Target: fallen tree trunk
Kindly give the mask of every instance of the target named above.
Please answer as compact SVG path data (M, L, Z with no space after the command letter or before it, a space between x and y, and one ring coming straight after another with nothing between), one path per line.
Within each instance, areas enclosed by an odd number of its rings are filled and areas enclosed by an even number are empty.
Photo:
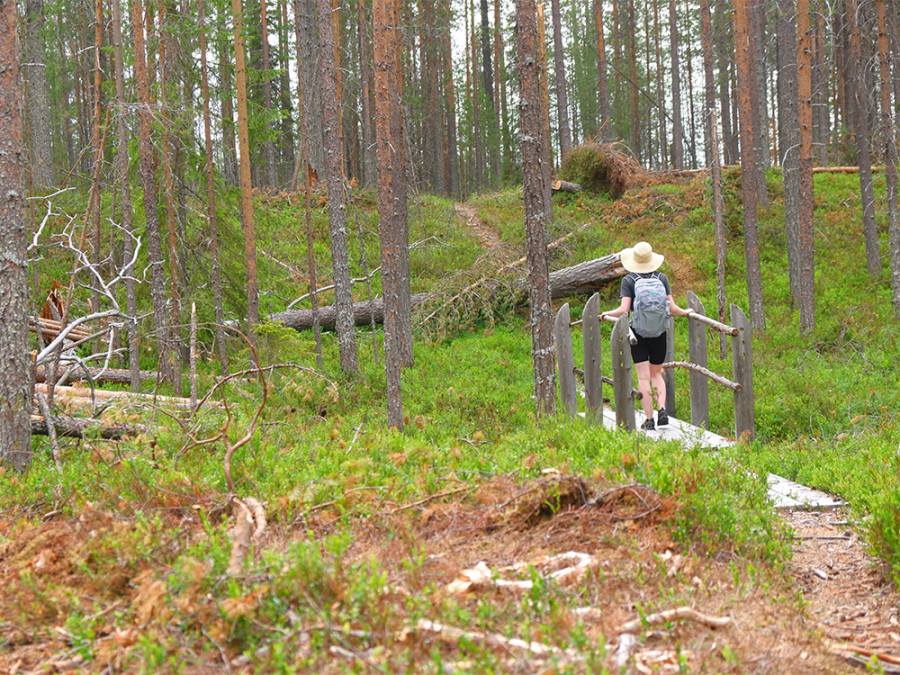
M78 418L55 414L52 418L53 426L58 436L82 438L87 437L96 437L107 440L117 440L125 437L148 433L149 429L143 425L131 424L111 423L93 418ZM47 436L50 432L44 416L31 415L31 434Z
M586 293L594 292L626 274L625 270L621 265L619 253L615 253L559 270L550 274L550 283L551 297L555 299ZM367 325L372 322L383 323L384 317L384 304L382 299L354 303L353 308L355 325ZM270 320L279 322L288 327L300 331L313 328L313 312L309 309L285 311L271 315ZM336 311L333 305L319 308L319 325L324 329L333 329L335 324ZM411 295L410 305L413 310L425 302L429 294L422 293ZM520 285L523 292L527 289L523 280ZM527 301L527 293L522 300Z
M579 192L583 190L582 186L579 184L571 182L561 180L557 180L552 186L552 191Z
M123 369L112 369L88 368L89 379L85 373L83 368L77 364L67 367L61 367L58 376L58 380L62 380L63 376L68 372L67 382L92 380L96 384L104 383L130 384L130 371ZM145 381L155 381L162 376L156 371L140 371L140 380ZM35 370L35 382L46 382L47 370L46 366L38 366Z

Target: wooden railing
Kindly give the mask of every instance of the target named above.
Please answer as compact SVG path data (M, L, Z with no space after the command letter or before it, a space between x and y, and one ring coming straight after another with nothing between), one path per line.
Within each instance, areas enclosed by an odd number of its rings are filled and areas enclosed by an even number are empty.
M664 364L666 385L666 407L672 417L677 417L674 378L676 368L690 371L690 424L709 429L709 406L708 383L712 381L732 391L734 395L736 439L747 433L751 440L755 434L754 402L751 339L751 326L744 312L736 305L731 305L731 325L727 325L706 316L702 303L694 293L688 292L688 306L695 311L689 318L689 361L676 361L674 357L674 318L670 318L666 359ZM641 395L633 389L632 361L627 318L615 322L610 339L612 377L606 377L602 372L601 347L602 343L598 293L594 294L585 305L581 322L571 322L568 302L562 306L556 316L555 331L560 392L563 410L570 416L578 415L576 374L583 372L584 381L585 417L596 424L602 421L603 397L603 383L613 383L616 425L630 432L635 429L635 401ZM732 337L733 381L707 369L707 344L709 330ZM584 370L580 371L575 367L572 336L572 326L582 325Z

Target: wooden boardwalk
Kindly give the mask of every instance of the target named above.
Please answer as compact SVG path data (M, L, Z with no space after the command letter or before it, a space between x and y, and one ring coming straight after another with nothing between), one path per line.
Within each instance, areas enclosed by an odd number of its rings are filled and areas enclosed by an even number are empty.
M843 506L844 502L823 492L802 485L773 474L768 474L767 478L769 498L775 508L782 510L830 510ZM636 409L635 416L636 433L641 434L652 440L676 441L686 448L700 447L713 450L733 445L735 441L694 426L677 418L669 417L669 424L651 431L641 431L640 427L646 418L642 411ZM615 412L604 405L603 412L603 423L605 428L616 429Z

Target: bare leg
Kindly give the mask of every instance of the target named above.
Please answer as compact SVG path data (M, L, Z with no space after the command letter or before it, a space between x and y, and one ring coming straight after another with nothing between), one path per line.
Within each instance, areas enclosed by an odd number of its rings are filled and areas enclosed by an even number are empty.
M648 362L649 366L648 376L650 380L651 387L655 390L656 398L656 405L657 409L665 409L666 405L666 389L664 377L664 370L660 365L652 364Z
M653 419L653 402L651 388L651 365L648 360L643 362L635 363L634 366L638 379L638 389L642 395L641 404L647 419Z

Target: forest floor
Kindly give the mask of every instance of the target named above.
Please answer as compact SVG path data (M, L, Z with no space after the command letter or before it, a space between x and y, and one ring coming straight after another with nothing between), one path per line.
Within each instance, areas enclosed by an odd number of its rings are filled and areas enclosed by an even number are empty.
M762 571L726 552L712 556L677 545L669 533L677 506L642 485L598 486L580 478L550 473L543 478L519 484L512 476L497 476L460 498L382 505L380 517L357 520L345 562L375 559L386 569L390 583L412 594L438 588L436 599L451 598L473 618L468 625L443 615L383 634L377 647L382 653L402 649L426 655L420 672L430 672L435 647L442 651L446 672L469 672L465 644L484 641L507 658L504 673L558 672L566 664L576 672L595 672L577 649L548 647L557 631L568 634L580 620L586 644L605 644L603 663L611 672L646 673L844 673L864 671L871 654L882 658L874 672L900 672L899 596L887 583L841 511L787 513L784 518L792 529L794 554L783 575ZM216 636L221 610L208 595L168 596L165 590L166 565L151 566L135 578L126 578L115 564L90 572L85 561L88 540L101 541L111 532L130 528L127 518L90 511L71 521L53 520L31 526L1 522L0 579L6 600L0 607L0 673L135 672L132 650L145 629L164 630L183 653L183 673L254 672L246 657L215 641L218 651L196 642L196 633L181 632L184 622L164 618L169 603L195 617L208 616L203 636ZM272 524L259 548L282 550L299 536L326 536L347 519L338 510L324 509L296 524ZM492 632L493 619L528 604L535 570L558 586L554 603L513 637L499 623ZM75 632L79 624L54 613L53 596L80 596L86 624L97 626L89 635ZM376 652L371 640L368 651L338 651L333 672L366 665ZM172 515L173 543L205 536L196 519ZM408 550L395 539L399 530L418 547L423 565L412 571ZM43 607L43 621L26 624L25 613L37 618L23 603ZM681 619L658 620L654 613L691 608ZM553 513L546 507L551 494L562 507Z

